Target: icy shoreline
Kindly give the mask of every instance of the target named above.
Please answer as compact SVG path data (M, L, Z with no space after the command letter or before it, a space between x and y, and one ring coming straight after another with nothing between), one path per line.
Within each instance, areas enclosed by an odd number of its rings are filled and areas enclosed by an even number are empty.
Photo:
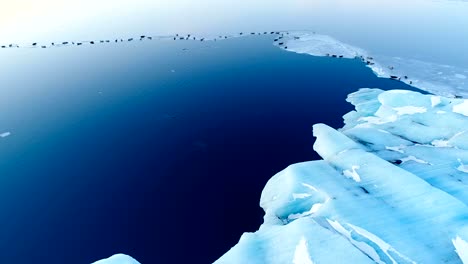
M443 65L411 59L406 59L398 57L392 57L376 54L372 54L362 49L342 42L330 36L317 34L309 31L288 31L275 41L275 45L289 51L316 56L325 56L339 58L346 58L351 59L356 58L361 60L379 77L399 80L407 84L431 93L448 97L459 97L468 98L468 69L463 69L448 65Z
M448 97L457 97L468 98L468 69L405 58L393 57L377 54L371 54L365 50L342 42L330 36L318 34L312 31L265 31L263 32L242 32L235 34L206 35L202 36L190 34L156 35L144 35L123 38L74 41L64 41L44 43L34 42L27 44L0 44L0 49L31 48L36 48L40 49L89 45L105 45L129 42L158 40L163 41L178 41L182 40L201 41L216 41L249 36L270 35L275 37L274 45L289 51L316 56L325 56L338 58L361 59L378 77L394 79L431 93Z
M336 130L324 124L313 125L313 134L317 138L313 149L324 159L291 165L271 178L266 185L261 196L260 205L265 211L264 222L256 233L244 233L237 244L214 263L217 264L278 264L289 263L300 264L323 263L468 263L468 100L421 94L405 90L384 90L364 88L348 95L347 101L355 106L355 110L344 115L344 128ZM93 264L139 264L136 260L124 255L118 255Z
M345 126L338 131L323 124L313 125L313 134L317 138L314 149L324 160L293 164L270 179L263 191L260 203L265 212L264 222L256 233L244 233L237 245L214 263L219 264L247 263L251 264L318 263L468 263L468 183L466 179L468 173L468 100L442 97L401 90L362 89L349 95L347 101L353 104L356 110L344 115Z
M341 42L331 37L310 32L282 32L247 33L231 36L204 37L184 36L167 36L153 39L211 41L255 35L271 35L275 37L273 44L288 51L316 56L326 56L338 59L360 59L379 77L395 79L439 96L427 95L402 90L384 91L377 89L363 89L349 95L347 101L353 104L356 110L344 115L345 125L341 130L337 131L323 124L314 125L314 135L318 138L314 148L324 160L306 162L292 165L276 175L269 181L262 194L261 205L265 210L265 221L257 232L244 234L237 245L218 260L216 264L257 263L338 263L344 259L349 263L468 263L468 230L464 219L468 219L468 185L464 179L468 174L468 101L458 97L468 97L468 87L466 82L468 71L449 66L370 54L364 50ZM134 259L121 253L99 261L92 264L140 264ZM154 40L146 37L124 41Z

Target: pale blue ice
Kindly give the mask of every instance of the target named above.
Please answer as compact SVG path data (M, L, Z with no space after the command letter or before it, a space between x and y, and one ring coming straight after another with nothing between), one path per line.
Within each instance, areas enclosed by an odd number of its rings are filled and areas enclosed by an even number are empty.
M345 126L338 131L324 124L313 125L313 134L317 139L313 149L324 159L291 165L270 179L263 191L260 204L265 211L264 222L257 232L244 234L237 245L218 260L216 264L296 263L467 263L468 242L468 101L463 99L453 99L401 90L384 91L377 89L363 89L349 95L347 101L355 105L356 110L344 115Z
M271 178L262 192L260 205L265 211L264 222L255 233L245 233L234 247L217 260L215 264L263 264L364 263L468 263L468 100L443 97L402 90L385 91L365 88L349 95L347 101L355 106L355 110L344 115L344 128L336 130L324 124L313 125L313 135L317 138L313 149L324 159L291 165ZM94 264L138 264L135 260L122 255Z

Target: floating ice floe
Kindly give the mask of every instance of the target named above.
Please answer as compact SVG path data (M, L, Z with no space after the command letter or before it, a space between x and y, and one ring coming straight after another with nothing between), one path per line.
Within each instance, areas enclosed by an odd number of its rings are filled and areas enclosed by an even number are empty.
M355 110L344 116L345 126L339 131L323 124L313 125L313 134L317 138L313 149L324 159L291 165L271 178L262 192L260 204L265 211L264 222L256 233L244 233L237 244L214 263L223 264L343 263L468 263L468 116L454 110L455 105L465 104L468 100L438 97L436 105L433 96L409 91L384 91L377 89L362 89L349 95L347 101L355 105ZM425 109L425 111L414 111L410 114L398 114L398 108L409 109ZM437 118L437 111L445 111L444 119ZM448 142L441 147L433 142ZM384 122L371 122L376 119L392 121Z
M10 136L11 134L11 132L2 132L4 133L0 133L0 138L4 138Z
M295 32L293 31L288 34L283 34L275 44L279 46L287 46L289 50L299 53L303 53L318 56L331 56L335 55L337 57L342 56L342 58L353 58L366 55L366 51L362 49L341 42L330 36L318 34L311 32Z
M94 264L140 264L140 263L131 257L127 255L121 254L117 254L105 259L101 260L91 263Z
M289 34L284 34L280 42L275 42L275 45L286 47L290 51L318 56L327 56L339 58L360 58L379 77L395 79L418 88L432 93L449 97L461 97L468 98L468 80L466 75L467 69L406 58L394 57L377 54L370 54L369 52L354 46L344 43L332 37L318 34L308 31L289 31Z

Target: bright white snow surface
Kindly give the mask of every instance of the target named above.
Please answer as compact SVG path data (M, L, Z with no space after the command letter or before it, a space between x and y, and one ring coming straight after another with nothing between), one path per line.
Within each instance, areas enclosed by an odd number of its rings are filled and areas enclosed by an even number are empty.
M317 138L313 149L324 159L291 165L271 178L262 192L260 204L265 211L264 222L256 233L245 233L234 247L218 260L215 264L352 263L468 263L468 121L468 117L454 106L466 104L467 100L439 97L434 104L434 97L414 92L397 90L362 89L349 95L347 101L355 106L355 110L344 116L345 125L340 131L323 124L313 125L313 134ZM399 109L424 109L426 111L409 111L412 113L399 114ZM432 142L448 142L442 147ZM440 111L446 112L442 118L438 118Z
M468 80L466 77L467 69L412 59L396 57L385 56L377 54L372 54L362 49L342 42L332 37L308 31L289 31L282 36L275 44L293 52L309 54L316 56L335 56L338 58L357 58L363 61L377 76L387 78L393 78L401 81L418 88L432 93L449 97L461 96L468 99Z

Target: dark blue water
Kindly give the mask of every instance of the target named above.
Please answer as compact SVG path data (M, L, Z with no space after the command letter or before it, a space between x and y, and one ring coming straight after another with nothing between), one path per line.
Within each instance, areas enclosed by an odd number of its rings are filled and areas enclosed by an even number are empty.
M312 149L313 139L310 126L321 121L337 128L342 126L341 116L352 109L345 101L346 95L361 87L410 88L399 82L377 78L358 61L315 57L287 52L272 46L270 37L250 37L208 43L186 41L137 43L84 47L10 51L0 54L4 58L0 65L0 132L11 131L12 135L0 141L0 263L29 263L69 264L88 263L121 252L131 255L144 264L159 263L211 263L236 243L243 231L255 231L262 222L263 213L258 204L262 189L269 178L290 164L318 158Z

